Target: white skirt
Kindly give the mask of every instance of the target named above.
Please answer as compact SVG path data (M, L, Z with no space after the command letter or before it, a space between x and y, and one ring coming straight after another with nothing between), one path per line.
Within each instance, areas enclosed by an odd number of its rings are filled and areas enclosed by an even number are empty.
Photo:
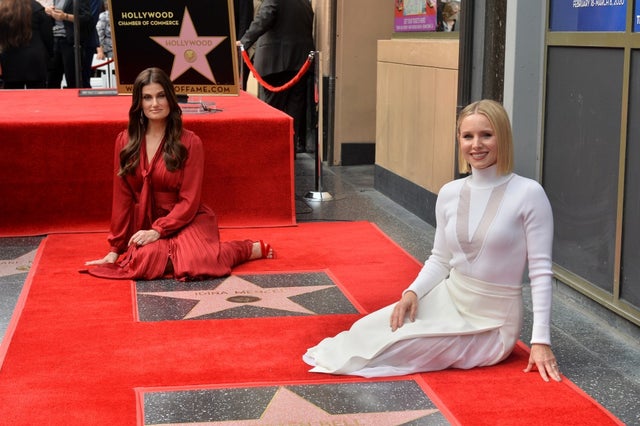
M468 368L497 364L510 354L518 339L522 323L522 285L498 285L467 277L453 270L448 277L420 300L415 322L407 322L393 333L390 328L390 318L394 305L387 306L360 319L350 329L330 338L325 339L305 353L302 360L314 367L309 371L322 373L356 375L366 377L380 377L440 370L448 368Z

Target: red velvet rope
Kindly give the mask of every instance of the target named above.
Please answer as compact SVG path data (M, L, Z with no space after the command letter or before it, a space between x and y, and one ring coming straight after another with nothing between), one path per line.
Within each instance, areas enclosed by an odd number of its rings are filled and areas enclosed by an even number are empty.
M94 66L92 66L92 70L94 70L98 68L102 67L111 63L114 62L114 59L110 59L105 62L101 64L98 64Z
M256 79L263 87L272 92L279 92L284 91L288 89L294 85L299 82L302 77L308 70L313 60L314 55L311 52L303 65L294 78L285 84L281 86L277 87L272 86L265 81L263 79L257 72L254 67L248 55L247 51L241 49L243 58L245 63L249 69L254 75Z

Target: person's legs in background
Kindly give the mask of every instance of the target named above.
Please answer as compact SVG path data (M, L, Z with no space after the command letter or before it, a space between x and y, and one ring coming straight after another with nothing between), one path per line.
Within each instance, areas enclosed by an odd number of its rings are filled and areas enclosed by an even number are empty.
M61 38L54 38L54 44L53 55L50 61L49 66L47 80L47 84L48 88L60 88L62 79L64 72L64 68L62 60L62 42L65 41Z
M306 117L307 77L305 74L297 83L287 90L278 92L273 92L266 89L261 85L259 89L259 98L275 108L279 109L293 118L294 122L294 146L295 152L305 152L306 148ZM294 79L298 72L287 71L261 77L268 83L275 88L282 86Z

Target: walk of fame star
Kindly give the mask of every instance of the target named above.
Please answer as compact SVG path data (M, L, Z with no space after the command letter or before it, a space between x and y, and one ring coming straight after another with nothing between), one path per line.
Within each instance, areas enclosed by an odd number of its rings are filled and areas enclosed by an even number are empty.
M260 419L251 420L247 419L242 421L242 425L301 425L305 424L318 425L351 425L402 424L439 412L438 409L415 410L371 413L331 414L288 389L280 387ZM238 421L219 421L211 423L217 425L237 425Z
M16 274L28 272L33 261L37 250L33 250L25 254L14 259L0 259L0 277L3 277Z
M139 292L138 295L148 295L178 299L194 300L199 302L182 318L187 319L195 318L247 305L306 314L316 313L293 301L289 298L291 297L333 287L333 285L327 285L279 287L261 287L233 274L215 288L206 290L171 291L149 292Z
M225 36L216 37L198 36L192 20L187 8L185 8L184 16L182 22L179 36L175 37L152 36L150 38L174 55L174 59L170 77L172 81L179 77L191 68L198 72L205 77L214 83L217 83L210 65L206 57L206 55L220 45L227 37Z
M188 390L168 392L151 392L144 395L145 425L157 425L170 426L179 425L328 425L396 425L414 423L443 424L441 413L424 393L407 381L381 383L374 387L355 383L344 385L337 384L292 386L277 386L269 397L269 388L256 389L246 388L210 390ZM162 417L162 423L154 408L169 403L192 407L192 409L177 409L168 417ZM384 389L389 389L397 394L384 396Z

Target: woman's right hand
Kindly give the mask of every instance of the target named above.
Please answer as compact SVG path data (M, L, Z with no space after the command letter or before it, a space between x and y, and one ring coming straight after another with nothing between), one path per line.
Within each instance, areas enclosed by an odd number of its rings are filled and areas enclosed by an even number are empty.
M390 324L392 331L395 331L403 325L407 315L411 322L415 322L418 304L418 299L416 293L412 291L406 291L403 295L399 302L396 303L392 312L390 320Z
M85 262L85 265L89 266L96 265L111 264L115 263L118 258L118 254L114 252L109 252L106 256L101 259L94 260Z

